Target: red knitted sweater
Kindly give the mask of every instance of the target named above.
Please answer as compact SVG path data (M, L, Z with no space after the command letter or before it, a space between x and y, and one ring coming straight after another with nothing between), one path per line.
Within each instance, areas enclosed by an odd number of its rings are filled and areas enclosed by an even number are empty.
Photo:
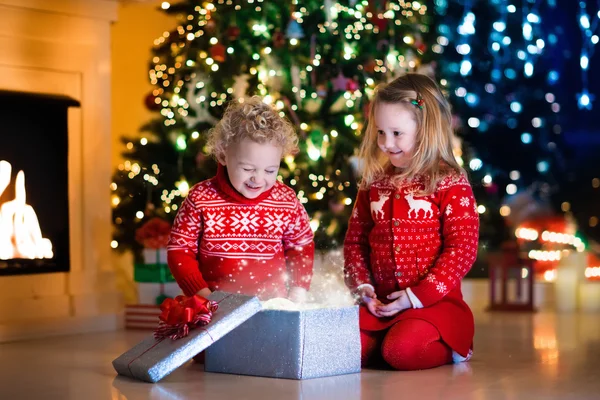
M360 190L350 222L344 246L346 282L351 289L365 283L373 284L380 299L394 291L410 288L425 308L437 302L457 287L460 292L460 281L470 269L476 259L479 223L477 208L470 185L464 176L452 173L441 181L433 194L425 197L413 195L415 191L424 189L423 177L418 177L403 183L399 188L393 187L388 176L375 182L368 191Z
M217 175L211 179L199 183L190 190L175 219L168 246L168 264L175 279L186 295L192 295L204 288L259 296L263 299L287 296L288 288L296 286L309 289L312 276L314 249L313 235L307 214L292 189L279 182L271 189L255 199L248 199L235 190L229 182L225 168L220 165Z

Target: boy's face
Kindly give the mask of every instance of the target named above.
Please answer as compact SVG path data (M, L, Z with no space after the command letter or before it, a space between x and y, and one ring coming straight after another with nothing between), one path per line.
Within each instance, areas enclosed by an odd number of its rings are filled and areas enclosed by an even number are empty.
M404 104L394 104L380 103L375 110L375 120L378 132L377 143L380 149L395 167L405 167L409 162L412 156L416 140L417 128L417 124L412 114Z
M257 197L261 194L270 189L275 185L282 155L282 148L269 143L260 144L247 138L236 144L229 146L225 154L221 163L227 166L228 177L233 187L241 194L247 198L252 199Z

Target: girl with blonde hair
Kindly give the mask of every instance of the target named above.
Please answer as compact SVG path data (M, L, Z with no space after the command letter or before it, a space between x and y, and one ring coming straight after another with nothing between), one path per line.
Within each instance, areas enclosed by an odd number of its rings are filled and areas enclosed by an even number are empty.
M452 150L453 137L450 106L435 82L425 75L408 74L377 88L370 110L369 121L361 148L363 167L362 179L344 244L346 283L361 302L360 321L363 366L383 360L395 369L408 370L432 368L448 363L465 361L471 358L474 324L472 312L462 298L461 281L474 263L477 252L479 220L473 192L464 172L455 159Z

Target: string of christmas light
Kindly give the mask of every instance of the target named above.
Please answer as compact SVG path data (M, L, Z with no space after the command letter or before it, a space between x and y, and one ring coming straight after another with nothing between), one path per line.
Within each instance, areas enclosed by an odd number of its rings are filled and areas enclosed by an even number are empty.
M580 55L580 62L582 81L582 91L577 94L579 108L591 110L595 96L589 92L588 73L590 60L594 53L595 46L600 39L596 33L600 20L600 2L598 2L598 9L597 14L590 17L587 11L587 4L586 0L580 0L579 5L580 9L579 14L579 25L582 36L582 47Z
M247 0L235 3L230 0L206 2L188 0L175 3L163 2L161 6L167 13L178 16L179 24L156 39L148 77L155 87L145 103L161 117L148 125L145 144L131 139L129 163L139 165L141 172L133 175L125 166L120 170L129 181L118 180L113 194L121 200L113 202L117 237L124 246L136 245L127 236L139 221L138 216L160 215L170 219L193 183L211 176L212 163L203 154L206 131L218 121L227 102L256 93L291 120L299 130L301 152L294 158L285 158L279 179L295 188L312 218L318 247L339 246L356 195L357 163L353 154L360 142L369 102L376 85L423 66L421 57L430 56L424 37L428 32L427 7L419 2L397 1L284 1ZM153 162L159 166L160 174L153 173L148 167ZM170 161L151 158L161 153Z

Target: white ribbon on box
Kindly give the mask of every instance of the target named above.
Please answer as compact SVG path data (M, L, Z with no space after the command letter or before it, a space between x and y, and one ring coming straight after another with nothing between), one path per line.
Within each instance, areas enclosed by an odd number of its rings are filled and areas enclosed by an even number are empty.
M143 258L145 264L167 264L167 249L165 248L154 249L144 248L142 251Z

